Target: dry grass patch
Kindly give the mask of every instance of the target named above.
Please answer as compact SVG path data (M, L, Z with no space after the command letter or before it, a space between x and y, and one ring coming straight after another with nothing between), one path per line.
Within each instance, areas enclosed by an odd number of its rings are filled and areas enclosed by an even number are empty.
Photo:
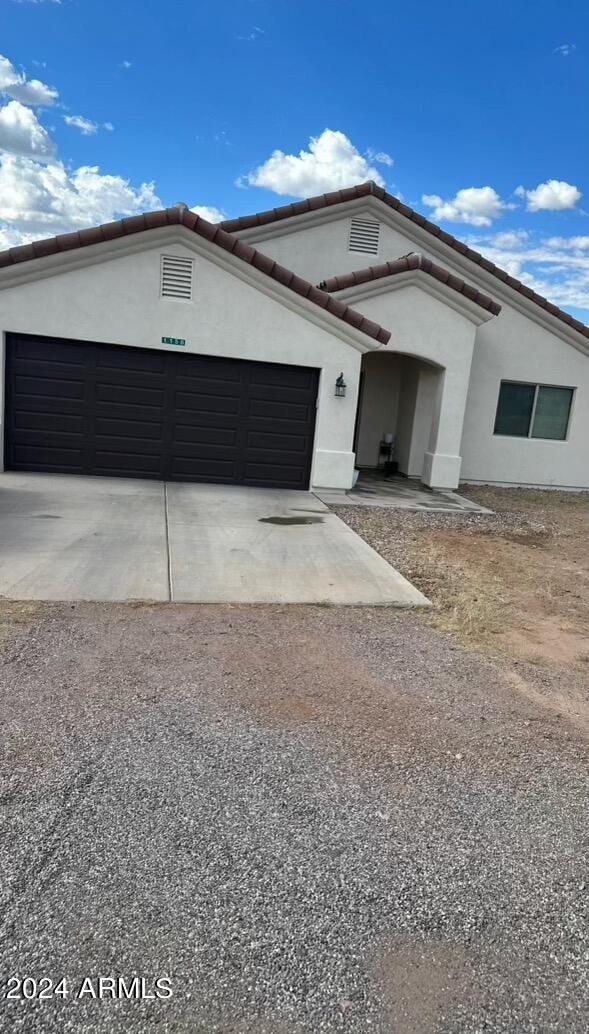
M589 648L589 494L532 490L465 487L463 494L496 512L492 514L415 512L360 507L339 509L338 514L392 564L430 598L434 606L428 618L435 626L456 636L464 645L499 652L536 663L573 665L586 671Z

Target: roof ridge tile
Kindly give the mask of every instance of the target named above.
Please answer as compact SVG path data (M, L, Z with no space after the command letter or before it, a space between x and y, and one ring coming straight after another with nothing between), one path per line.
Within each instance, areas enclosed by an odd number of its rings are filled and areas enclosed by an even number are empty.
M336 293L345 289L401 273L418 270L430 276L473 301L481 307L494 315L498 315L502 306L494 299L481 292L473 285L465 281L444 267L434 262L428 257L416 252L411 252L400 258L330 278L321 282L321 289L329 293Z

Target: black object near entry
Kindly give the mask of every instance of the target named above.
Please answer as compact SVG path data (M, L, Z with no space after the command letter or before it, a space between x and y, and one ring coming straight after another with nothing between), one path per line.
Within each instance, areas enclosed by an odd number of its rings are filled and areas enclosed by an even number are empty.
M7 335L5 463L6 469L304 489L309 488L319 371L312 368L32 336Z

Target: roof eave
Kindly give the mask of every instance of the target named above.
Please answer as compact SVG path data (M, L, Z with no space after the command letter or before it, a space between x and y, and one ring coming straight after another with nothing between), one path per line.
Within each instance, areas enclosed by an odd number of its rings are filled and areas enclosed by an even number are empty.
M353 287L375 284L375 289L369 293L383 293L378 288L379 282L410 272L421 273L443 285L488 313L490 317L498 315L501 311L501 306L494 298L481 292L472 284L455 275L448 269L435 263L425 255L413 251L396 259L384 262L329 278L319 284L320 288L330 293L338 293L341 298L345 290ZM391 289L387 285L383 290Z
M495 314L447 285L425 274L420 269L410 269L401 273L396 273L361 284L350 285L333 293L340 299L353 306L367 299L384 294L403 290L409 287L416 287L453 309L477 327L494 319Z

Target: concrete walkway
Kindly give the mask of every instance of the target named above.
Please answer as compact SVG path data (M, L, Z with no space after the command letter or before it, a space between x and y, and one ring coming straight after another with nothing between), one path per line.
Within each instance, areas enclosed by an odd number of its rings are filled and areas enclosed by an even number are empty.
M349 491L325 489L318 492L318 497L329 506L360 506L434 512L465 512L491 514L493 511L479 505L451 490L431 489L416 480L395 476L387 477L369 472L362 472L354 489Z
M0 597L23 600L119 601L138 600L212 603L311 603L428 606L428 600L310 492L53 475L5 473L0 476Z

